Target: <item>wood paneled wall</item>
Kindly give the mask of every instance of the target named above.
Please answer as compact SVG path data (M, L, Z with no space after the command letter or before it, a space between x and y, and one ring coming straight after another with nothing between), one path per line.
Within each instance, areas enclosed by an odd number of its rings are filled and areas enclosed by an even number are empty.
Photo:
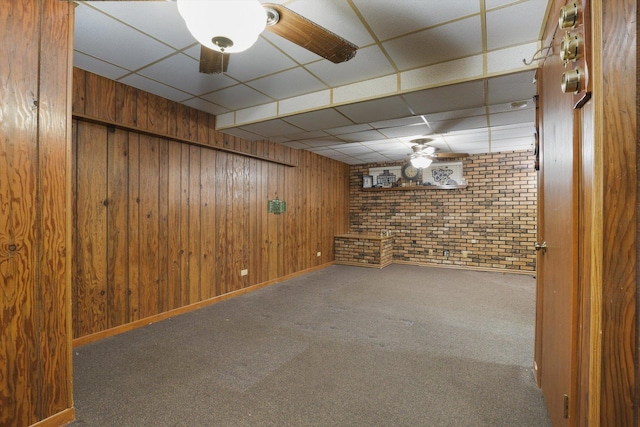
M75 207L74 211L75 277L73 281L74 337L83 337L263 283L272 281L334 261L333 236L348 231L349 166L309 152L294 150L267 142L250 143L215 132L211 126L213 117L76 69L74 87L85 95L75 94L74 110L103 117L102 108L111 113L107 120L144 123L162 132L179 122L172 135L188 134L209 145L232 144L235 150L279 161L294 161L298 166L293 167L269 161L83 120L74 120ZM267 213L267 201L277 196L287 202L287 213L279 215ZM95 104L109 98L110 92L130 95L114 110L111 103L120 98L115 95L98 109ZM172 121L176 114L185 120Z
M71 53L72 7L70 3L50 0L25 0L0 3L0 166L0 426L27 426L43 421L49 425L62 425L73 419L71 380L70 299L70 244L69 221L70 144L69 95Z

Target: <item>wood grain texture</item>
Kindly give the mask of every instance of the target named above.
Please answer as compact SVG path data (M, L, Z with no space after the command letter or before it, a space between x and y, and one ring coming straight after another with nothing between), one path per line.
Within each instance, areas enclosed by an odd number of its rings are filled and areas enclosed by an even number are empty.
M603 234L602 293L602 398L600 408L600 425L632 426L637 421L635 413L637 400L636 372L638 359L636 320L636 250L636 199L637 174L635 161L637 148L636 103L636 92L627 89L634 87L637 71L636 52L637 2L629 0L611 0L601 9L602 35L602 81L603 119L601 133L603 140L603 186L607 189L603 194Z
M72 416L69 325L69 297L70 275L67 268L70 251L67 247L70 229L67 216L70 170L67 160L71 142L70 125L67 115L72 101L69 95L70 67L71 6L67 3L28 0L23 2L7 2L0 6L0 56L6 59L0 69L0 184L0 278L2 293L0 302L0 426L28 426L63 413Z
M157 100L139 91L116 85L115 90L119 114L116 119L132 123L136 118L138 127L120 127L110 121L102 125L81 120L79 126L78 147L88 138L92 139L98 158L91 160L88 151L79 152L75 162L78 210L89 203L94 194L79 194L93 189L84 181L91 180L90 171L104 171L107 181L103 184L108 191L107 213L104 218L93 217L106 240L107 252L98 256L107 263L103 286L108 290L105 316L114 325L123 314L125 325L116 326L95 322L98 330L76 330L76 338L99 335L111 327L122 329L141 320L203 302L313 268L333 260L333 234L347 232L348 216L349 166L308 152L300 155L289 148L265 141L251 142L227 136L215 131L213 117L183 106ZM82 310L74 310L76 324L90 321L92 310L87 308L84 287L77 287L73 299ZM277 195L288 203L287 213L280 215L266 213L267 200ZM106 137L99 142L85 130L101 126ZM88 234L77 229L74 235L79 249L85 245ZM126 211L126 246L121 245L122 213ZM159 133L136 131L143 122L148 128L151 119ZM195 145L171 140L171 133L176 137L183 137L207 145ZM291 167L270 161L303 162L302 167ZM167 128L152 117L166 117ZM118 299L122 289L126 289L126 301ZM121 265L121 259L128 259L126 273ZM87 212L76 212L77 218L87 218ZM218 146L238 152L216 151ZM85 283L87 279L77 276L74 281ZM116 127L113 135L107 130ZM160 137L166 129L167 138ZM241 269L249 273L242 277Z

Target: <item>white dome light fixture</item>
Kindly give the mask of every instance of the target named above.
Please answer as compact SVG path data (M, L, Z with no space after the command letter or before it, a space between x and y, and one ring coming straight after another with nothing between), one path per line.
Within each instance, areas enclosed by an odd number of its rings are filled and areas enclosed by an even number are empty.
M413 166L417 168L423 169L429 167L433 160L429 158L422 154L413 154L411 157L410 161L412 165Z
M188 29L197 41L210 49L225 53L232 53L241 52L252 46L266 26L267 16L266 11L258 0L177 0L177 7L179 12L186 24Z

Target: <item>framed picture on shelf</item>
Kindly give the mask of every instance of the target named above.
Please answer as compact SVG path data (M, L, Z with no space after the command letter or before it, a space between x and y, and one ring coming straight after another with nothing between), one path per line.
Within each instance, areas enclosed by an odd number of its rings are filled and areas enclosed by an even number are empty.
M373 176L371 175L363 175L362 180L362 187L365 188L372 188L373 186Z

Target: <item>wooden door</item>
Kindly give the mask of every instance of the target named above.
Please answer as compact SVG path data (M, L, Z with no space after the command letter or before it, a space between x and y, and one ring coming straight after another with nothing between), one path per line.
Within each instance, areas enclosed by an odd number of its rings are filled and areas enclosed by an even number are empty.
M562 93L560 87L561 78L564 68L558 56L554 56L546 61L538 77L541 115L539 124L540 142L539 205L538 244L546 243L546 247L538 251L536 345L535 352L537 375L554 426L570 425L571 404L576 366L575 360L577 273L577 205L578 199L577 176L577 157L576 132L579 116L574 113L572 96Z

